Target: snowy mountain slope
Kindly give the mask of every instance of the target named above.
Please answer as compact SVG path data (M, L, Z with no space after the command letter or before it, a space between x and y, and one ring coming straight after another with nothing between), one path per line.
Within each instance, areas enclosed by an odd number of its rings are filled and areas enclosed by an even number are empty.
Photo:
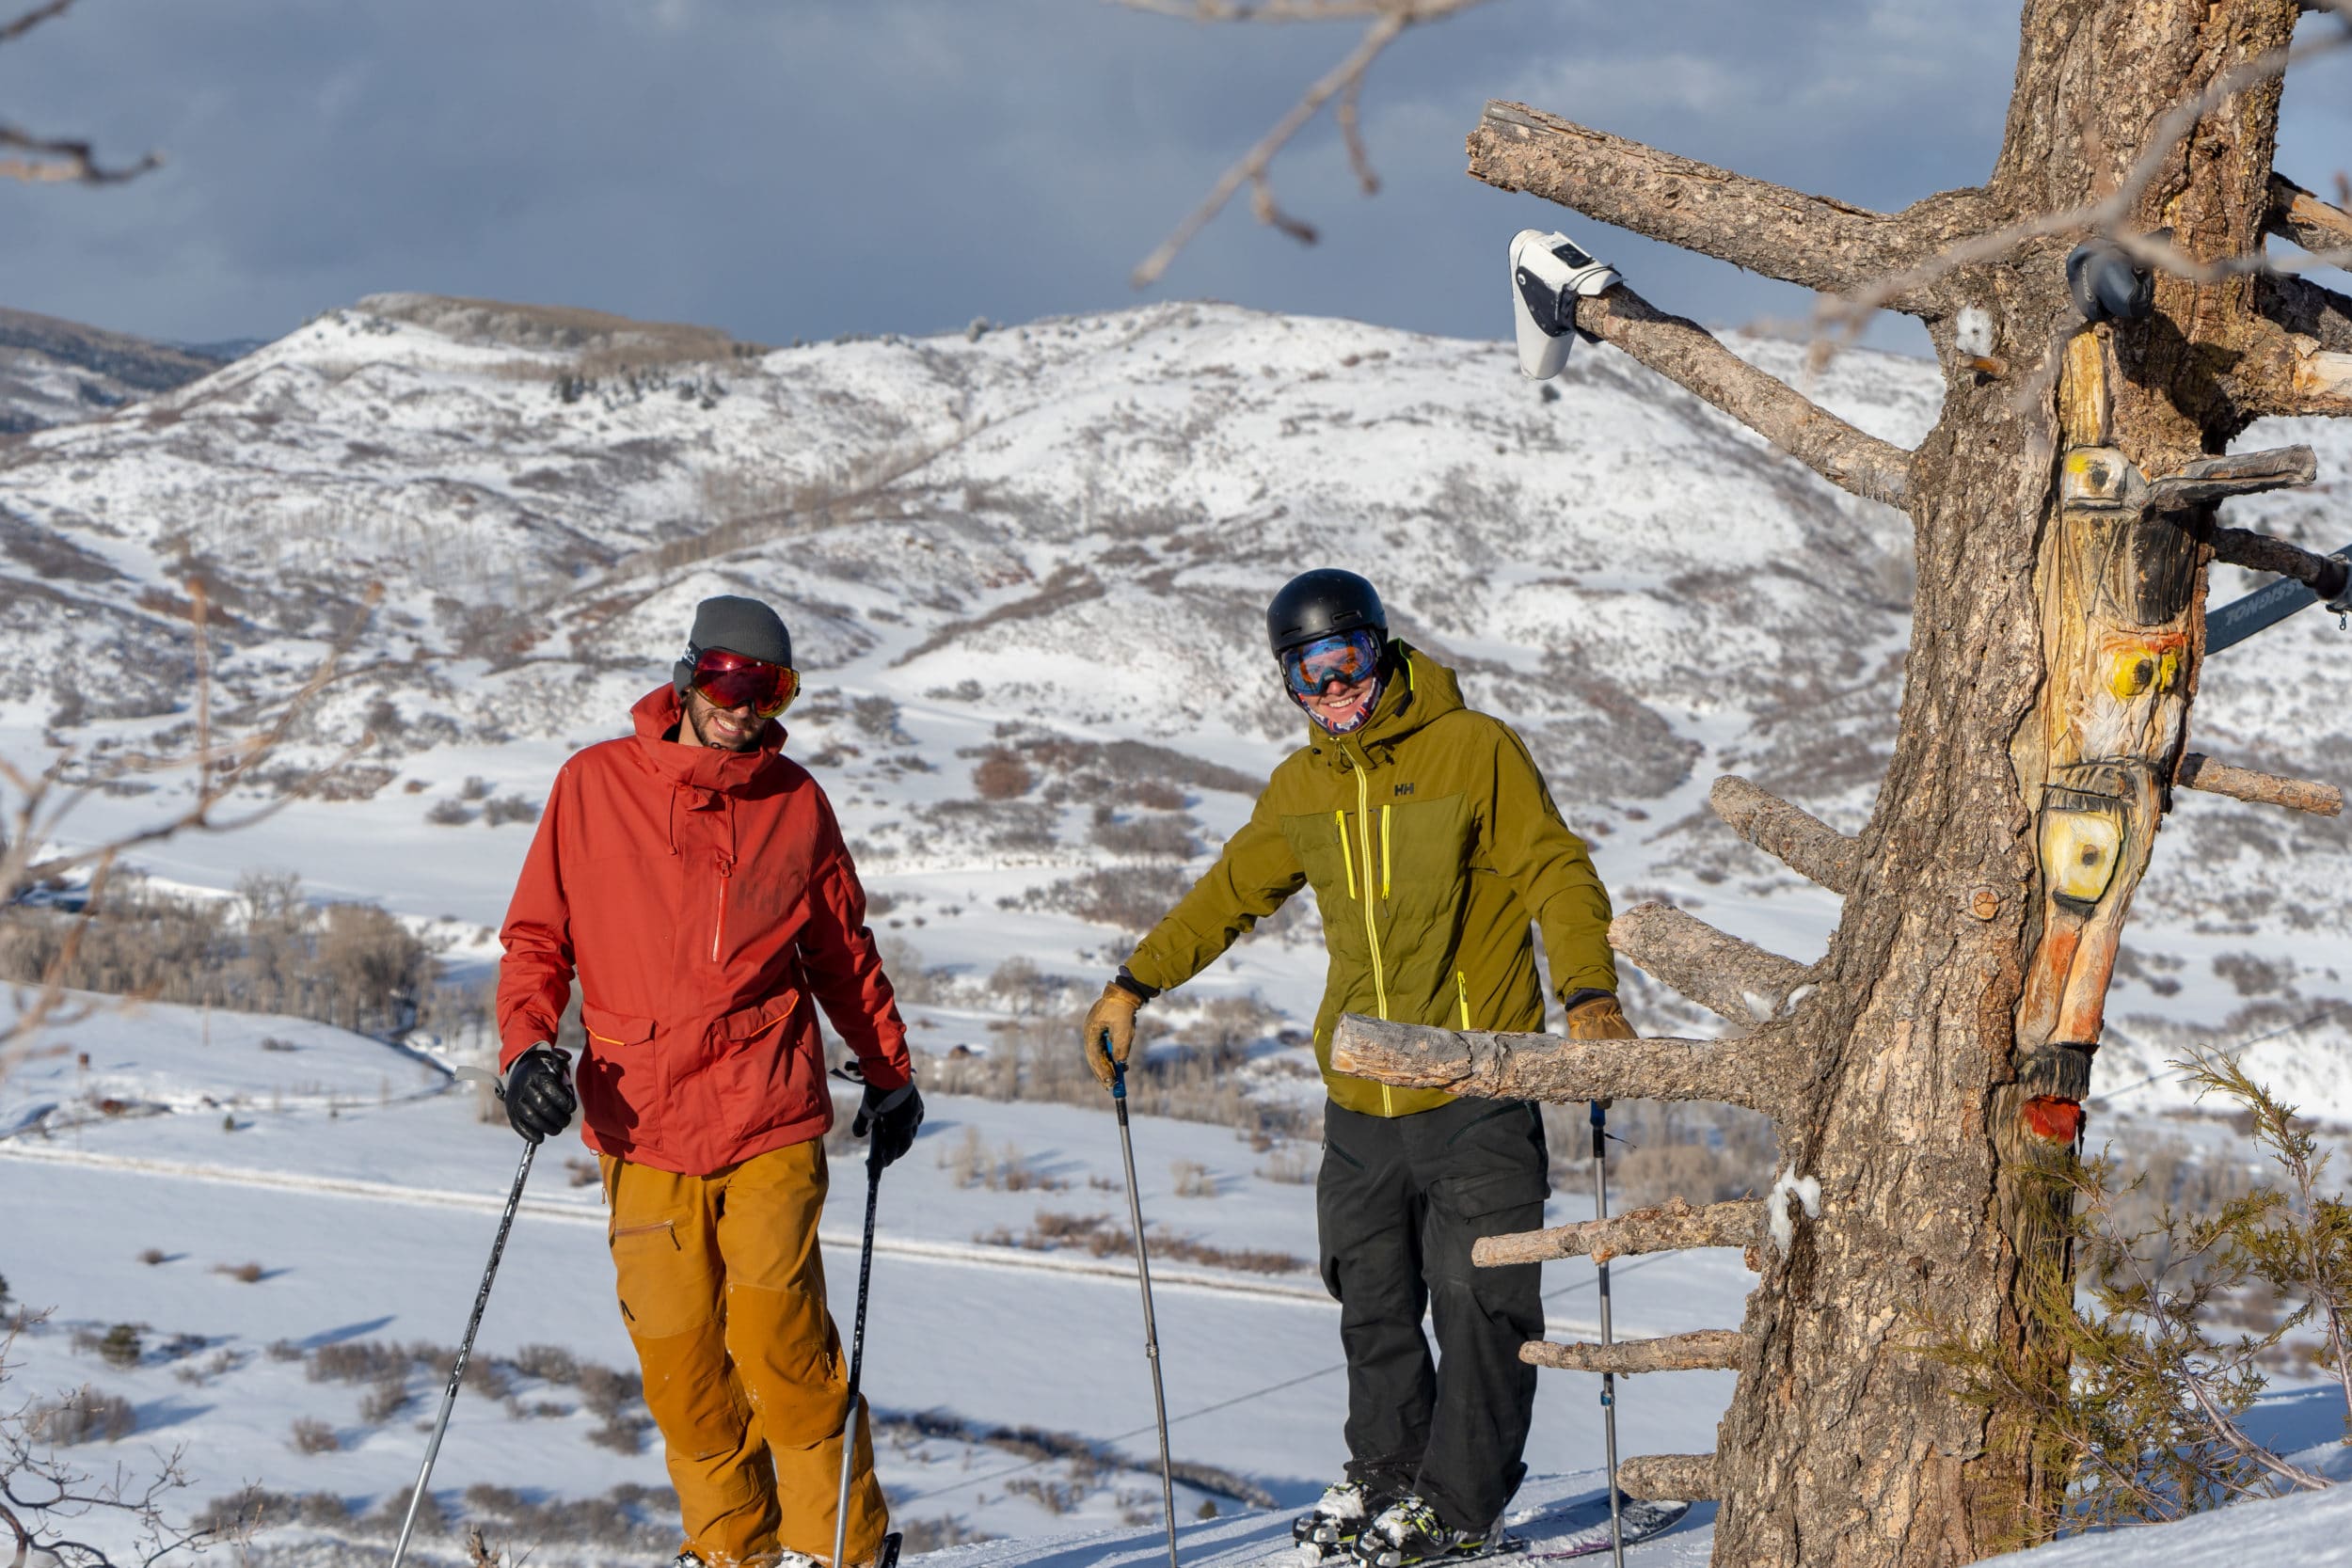
M1518 379L1501 346L1182 304L942 339L863 341L765 352L707 333L539 309L394 294L329 315L200 381L93 421L31 435L0 454L1 745L135 749L186 724L194 663L184 582L207 584L214 669L230 712L291 689L339 631L362 621L346 674L310 706L294 758L320 761L366 734L357 763L260 835L167 845L148 863L186 882L223 888L257 862L299 868L316 892L494 925L546 781L570 747L620 729L625 705L662 674L696 598L724 589L766 594L786 610L810 678L791 743L832 790L908 952L976 974L1017 955L1066 974L1099 973L1130 923L1197 868L1299 727L1264 668L1258 614L1273 586L1306 564L1347 562L1381 580L1400 631L1457 665L1472 699L1520 726L1622 902L1665 895L1769 946L1807 958L1827 939L1836 903L1741 845L1703 811L1713 776L1741 770L1851 828L1864 820L1892 738L1906 635L1908 531L1898 515L1836 492L1620 355L1579 353L1551 398ZM2115 1084L2158 1075L2187 1027L2241 1038L2319 1016L2280 1055L2290 1095L2352 1115L2342 958L2352 829L2192 795L2160 847L2116 1002ZM2311 613L2217 659L2204 675L2194 743L2221 756L2328 778L2352 774L2345 640ZM1854 352L1813 379L1822 402L1893 440L1914 441L1934 418L1932 366ZM1255 990L1298 1015L1315 991L1306 923L1248 945L1198 990ZM2330 548L2344 527L2339 487L2265 499L2233 515ZM1025 747L1032 785L1016 799L978 798L975 755ZM90 800L72 831L92 835L168 803L170 788ZM2330 487L2352 470L2352 434L2317 424L2247 438L2312 440ZM1802 377L1796 346L1757 341L1742 351Z
M238 343L184 348L90 327L38 314L0 308L0 437L63 423L76 422L207 375L252 345Z

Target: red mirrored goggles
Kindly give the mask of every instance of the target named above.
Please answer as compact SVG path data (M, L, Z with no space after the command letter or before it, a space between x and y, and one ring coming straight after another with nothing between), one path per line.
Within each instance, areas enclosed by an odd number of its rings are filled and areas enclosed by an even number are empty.
M715 648L697 654L689 685L722 711L749 706L755 716L766 721L781 713L797 696L800 682L797 672L790 667L754 659Z

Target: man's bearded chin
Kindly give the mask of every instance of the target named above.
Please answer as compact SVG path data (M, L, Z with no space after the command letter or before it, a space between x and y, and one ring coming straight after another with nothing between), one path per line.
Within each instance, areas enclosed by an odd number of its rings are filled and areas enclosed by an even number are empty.
M1385 687L1385 677L1375 680L1361 703L1343 717L1334 721L1308 699L1296 699L1307 711L1311 721L1334 736L1347 735L1361 727L1375 708Z

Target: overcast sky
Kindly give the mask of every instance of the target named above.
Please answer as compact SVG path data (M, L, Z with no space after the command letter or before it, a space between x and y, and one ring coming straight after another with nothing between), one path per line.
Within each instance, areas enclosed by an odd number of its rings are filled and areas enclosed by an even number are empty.
M1586 123L1804 189L1884 208L1984 177L1997 146L2016 50L2017 0L1504 0L1407 36L1376 65L1363 102L1367 137L1385 189L1363 198L1327 120L1310 128L1275 169L1279 197L1325 235L1309 249L1256 224L1237 203L1140 296L1129 270L1355 39L1353 25L1204 26L1089 0L83 0L71 14L0 50L0 118L54 135L87 135L117 159L160 149L168 166L127 188L0 187L0 304L186 341L279 335L316 311L389 289L567 304L711 325L766 342L1122 308L1141 298L1205 297L1457 335L1507 335L1503 247L1518 227L1565 225L1664 306L1721 325L1805 311L1796 292L1469 181L1461 144L1487 97L1518 98ZM2281 169L2322 190L2352 159L2352 59L2338 55L2290 81Z

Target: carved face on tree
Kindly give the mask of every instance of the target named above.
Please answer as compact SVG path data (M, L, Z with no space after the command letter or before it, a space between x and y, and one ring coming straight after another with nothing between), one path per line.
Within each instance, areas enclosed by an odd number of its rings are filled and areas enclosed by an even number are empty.
M2020 1109L2031 1132L2070 1143L2077 1132L2123 926L2139 879L2148 865L2185 732L2195 559L2193 535L2174 519L2146 511L2147 482L2121 451L2086 445L2065 454L2060 527L2045 562L2051 580L2044 640L2050 669L2040 737L2046 771L2035 832L2041 886L2040 932L2018 1008Z

